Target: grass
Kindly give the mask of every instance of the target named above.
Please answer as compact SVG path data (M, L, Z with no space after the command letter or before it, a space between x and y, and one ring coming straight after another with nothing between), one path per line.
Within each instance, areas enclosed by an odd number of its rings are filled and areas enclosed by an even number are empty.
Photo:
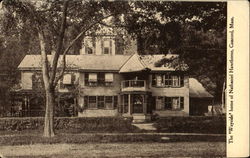
M0 146L7 145L19 145L42 144L55 144L64 143L68 144L97 143L117 143L124 142L122 143L139 142L157 142L162 143L169 142L167 143L178 142L200 142L198 141L207 142L225 142L226 140L226 136L222 136L200 135L159 135L156 133L151 135L147 135L138 133L134 135L128 135L125 133L110 134L100 133L80 133L76 134L72 133L58 133L55 137L51 138L44 138L40 132L36 131L29 131L29 133L24 133L4 135L0 136ZM167 137L167 139L165 140L161 138L163 137Z
M5 156L14 158L18 157L25 158L47 158L51 157L56 158L66 158L89 157L226 157L226 147L225 143L219 142L176 142L174 143L111 143L105 144L101 143L75 144L60 144L46 145L42 144L19 146L5 146L0 149L0 153L1 153Z

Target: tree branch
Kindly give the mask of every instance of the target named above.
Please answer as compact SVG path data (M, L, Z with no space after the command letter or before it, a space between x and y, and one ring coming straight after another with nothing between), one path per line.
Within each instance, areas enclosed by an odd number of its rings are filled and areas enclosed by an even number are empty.
M56 51L52 62L52 68L51 72L50 83L52 83L54 86L54 82L56 74L58 62L59 57L62 51L62 47L64 39L64 35L66 27L66 21L67 13L68 1L66 1L68 0L64 1L63 7L63 11L62 20L60 28L59 36L57 40L58 40L57 45Z
M66 49L64 50L62 58L62 69L59 74L57 78L55 80L54 85L55 87L58 82L63 76L64 72L66 68L66 55L75 42L81 37L89 30L95 25L99 23L103 20L107 18L115 15L116 14L112 14L105 16L94 22L85 29L78 34L70 43Z

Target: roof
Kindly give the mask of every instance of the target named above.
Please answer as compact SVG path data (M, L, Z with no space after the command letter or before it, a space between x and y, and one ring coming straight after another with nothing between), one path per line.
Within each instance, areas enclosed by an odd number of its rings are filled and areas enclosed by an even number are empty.
M110 56L104 55L67 55L66 58L67 67L72 68L70 69L89 70L112 70L119 71L122 65L127 61L130 56L126 55L114 55ZM18 67L18 68L22 70L31 69L41 69L41 56L39 55L26 55ZM59 66L61 65L62 57L63 56L60 56L59 61ZM48 60L51 61L51 55L48 55Z
M173 59L178 59L179 56L175 54L170 54L164 55L166 54L150 55L141 55L135 54L130 58L129 58L127 62L123 65L120 71L121 72L129 72L138 71L146 69L150 69L152 71L175 71L178 69L172 65L172 64L167 63L165 64L160 64L160 66L157 66L157 64L161 62L163 59L167 59L170 61L175 60ZM185 64L181 66L183 66L187 67L187 65ZM184 69L183 70L184 72Z
M137 54L135 54L131 56L124 64L121 68L119 72L134 72L144 70L146 67L141 61L139 58L139 55Z
M189 78L189 96L192 98L213 98L213 96L208 92L206 90L203 86L197 79L193 78Z

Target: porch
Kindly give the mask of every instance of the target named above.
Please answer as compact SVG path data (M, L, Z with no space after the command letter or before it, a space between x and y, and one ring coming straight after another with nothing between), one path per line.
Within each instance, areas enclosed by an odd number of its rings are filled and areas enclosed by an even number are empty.
M133 117L133 122L142 122L149 121L151 120L151 116L152 110L150 102L151 97L151 93L149 92L131 91L133 92L121 92L120 97L120 113L121 113L123 117Z

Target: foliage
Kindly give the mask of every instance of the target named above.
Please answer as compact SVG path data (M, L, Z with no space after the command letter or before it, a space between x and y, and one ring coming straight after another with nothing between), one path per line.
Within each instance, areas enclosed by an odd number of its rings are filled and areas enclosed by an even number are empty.
M188 117L167 117L161 118L156 121L155 125L159 133L160 132L165 132L186 133L216 133L225 134L226 132L226 118L224 117L218 116L214 117L200 116L190 116Z
M55 129L58 130L66 132L74 133L85 132L131 132L136 131L136 128L131 125L132 119L126 119L119 117L100 117L96 118L70 117L56 117L55 120ZM42 129L44 125L44 118L40 117L31 117L29 118L1 118L0 121L0 130L15 131L31 130L35 130Z

